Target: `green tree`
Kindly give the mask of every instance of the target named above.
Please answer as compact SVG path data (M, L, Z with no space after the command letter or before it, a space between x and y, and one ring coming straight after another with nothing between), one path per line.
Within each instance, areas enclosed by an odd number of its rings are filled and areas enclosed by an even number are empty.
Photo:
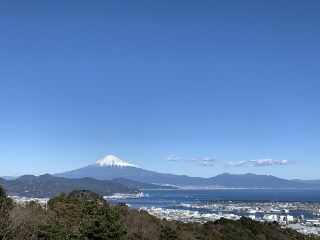
M249 230L254 234L256 235L261 234L263 230L262 225L262 224L249 218L242 216L239 221L245 228Z
M83 239L95 239L99 240L108 239L112 239L117 240L126 239L127 233L125 229L121 218L118 212L113 209L107 204L100 205L88 203L85 208L86 216L90 216L85 219L80 225L79 231L80 235Z
M115 210L115 208L110 207L102 197L90 191L84 190L76 190L67 195L63 193L58 197L50 199L48 204L52 215L48 221L40 225L38 235L40 239L98 239L126 239L127 234L120 216L119 212Z
M51 217L49 220L44 223L40 224L38 231L38 237L39 239L50 240L61 240L69 238L66 236L65 225L63 222L63 221L56 217Z
M179 240L182 238L180 237L179 237L178 233L170 227L169 226L165 226L162 230L160 236L160 240Z
M9 235L10 231L9 226L10 228L10 212L13 206L13 202L11 198L8 198L4 189L0 186L0 239L7 239Z

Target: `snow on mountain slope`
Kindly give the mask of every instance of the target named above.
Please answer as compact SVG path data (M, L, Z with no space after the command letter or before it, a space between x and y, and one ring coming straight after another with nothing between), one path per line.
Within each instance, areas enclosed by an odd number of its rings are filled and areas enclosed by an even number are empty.
M107 155L107 156L100 160L95 163L94 166L98 166L105 167L105 166L118 167L122 168L123 167L130 167L141 168L137 166L126 162L112 155Z

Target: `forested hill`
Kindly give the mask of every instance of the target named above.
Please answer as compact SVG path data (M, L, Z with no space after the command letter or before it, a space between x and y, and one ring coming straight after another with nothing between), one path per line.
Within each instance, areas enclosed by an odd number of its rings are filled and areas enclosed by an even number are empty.
M28 203L24 206L13 204L12 200L6 196L4 191L0 186L0 239L12 239L19 240L26 239L30 240L47 239L57 240L64 239L137 240L210 240L218 239L221 240L251 240L264 239L285 240L320 239L316 237L304 235L297 232L291 229L283 229L276 223L268 222L264 223L256 221L243 217L237 221L230 220L222 218L214 222L210 221L204 224L196 223L185 223L178 221L173 221L161 220L150 215L145 211L139 211L135 209L129 208L124 204L119 204L115 206L110 205L100 196L90 191L82 190L73 191L67 195L63 193L56 197L49 200L48 205L48 209L44 209L39 203L35 202Z
M53 197L57 196L62 192L68 193L74 190L79 189L88 189L96 193L104 196L108 195L112 195L114 193L128 193L132 194L140 192L135 188L131 188L127 187L120 183L113 182L104 180L99 180L87 177L78 179L69 179L65 178L57 177L47 174L38 177L31 175L26 175L22 176L17 179L8 181L1 181L1 184L6 191L10 195L17 195L23 197L37 197L41 198L48 197Z
M0 184L6 181L5 179L0 177Z

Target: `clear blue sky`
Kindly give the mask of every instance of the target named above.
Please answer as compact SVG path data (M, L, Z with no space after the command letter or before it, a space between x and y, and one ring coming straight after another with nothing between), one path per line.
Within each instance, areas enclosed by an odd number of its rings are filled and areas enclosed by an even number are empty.
M146 169L177 174L208 177L226 172L240 174L245 173L268 174L284 178L319 179L320 157L320 1L273 0L269 1L189 1L185 0L143 1L13 1L0 2L0 158L1 162L0 175L9 175L55 173L90 165L109 154Z

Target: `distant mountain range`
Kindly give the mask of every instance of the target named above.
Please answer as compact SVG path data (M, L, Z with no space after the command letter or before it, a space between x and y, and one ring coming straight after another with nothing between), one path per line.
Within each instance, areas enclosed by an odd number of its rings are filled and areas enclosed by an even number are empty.
M282 179L269 175L257 175L248 173L248 174L241 175L225 173L211 178L191 177L184 175L177 175L165 173L160 173L143 169L135 165L123 161L113 156L109 155L94 164L82 168L53 175L57 177L72 178L78 178L89 177L102 180L111 180L115 178L122 178L145 183L154 184L180 186L209 186L235 188L320 188L320 184L295 181Z
M114 182L94 179L89 177L78 179L70 179L57 177L47 174L38 177L31 175L26 175L22 176L17 179L7 181L3 179L0 179L0 182L2 186L6 191L8 195L15 195L23 197L41 197L39 198L48 197L53 197L58 195L62 192L68 193L74 190L81 189L87 189L104 196L107 195L111 195L114 193L129 193L134 194L139 192L139 189L126 187L122 184Z
M292 181L300 182L304 183L315 184L320 184L320 180L319 179L315 180L306 180L296 179L292 179Z
M0 178L7 180L13 180L19 178L19 176L1 176ZM1 181L1 180L0 179L0 181Z
M6 181L5 179L0 177L0 184Z
M49 174L39 176L29 175L25 175L13 180L5 180L4 178L0 178L0 184L6 191L8 195L26 197L37 197L41 198L46 197L53 197L58 195L62 192L68 193L74 190L83 189L90 190L101 195L106 196L116 193L135 194L140 192L140 189L175 189L174 187L168 186L162 186L134 181L122 178L117 178L110 181L102 180L98 180L90 177L78 178L68 178L56 177Z

